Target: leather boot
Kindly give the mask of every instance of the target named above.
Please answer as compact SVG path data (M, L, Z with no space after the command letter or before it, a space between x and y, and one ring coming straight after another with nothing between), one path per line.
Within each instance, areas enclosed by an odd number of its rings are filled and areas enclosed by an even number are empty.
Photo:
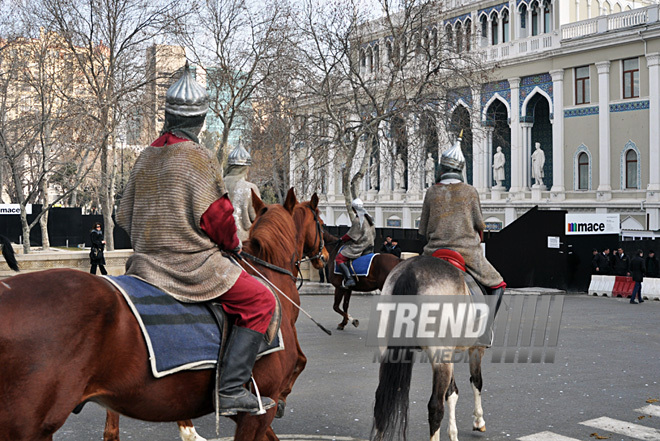
M489 317L489 322L486 330L478 339L475 346L482 346L487 348L491 347L494 339L494 335L493 328L496 315L500 306L504 290L503 286L495 289L487 288L485 290L488 295L496 296L496 301L495 310L491 317Z
M350 288L356 285L356 283L353 278L351 274L350 270L347 264L345 263L340 263L342 264L338 264L338 267L342 273L342 274L344 278L344 287L349 288Z
M259 402L256 396L243 386L250 380L260 345L264 338L263 334L247 328L235 326L232 330L222 363L217 405L220 415L225 416L235 415L239 412L247 412L255 415L259 410ZM271 398L260 397L265 410L275 406L275 402Z

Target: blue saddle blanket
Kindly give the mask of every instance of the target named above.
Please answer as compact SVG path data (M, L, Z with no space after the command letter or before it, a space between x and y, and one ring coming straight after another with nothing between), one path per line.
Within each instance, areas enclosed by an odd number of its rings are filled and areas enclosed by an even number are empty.
M158 288L139 278L126 275L122 276L103 276L108 280L121 292L135 316L142 330L149 354L149 360L153 375L158 378L184 370L214 368L217 363L220 350L221 333L211 312L204 303L182 303ZM281 336L278 331L278 337L269 347L268 353L283 349Z
M354 275L361 276L368 276L372 262L377 253L370 253L359 257L351 262L351 271ZM337 274L341 274L335 264L334 273Z

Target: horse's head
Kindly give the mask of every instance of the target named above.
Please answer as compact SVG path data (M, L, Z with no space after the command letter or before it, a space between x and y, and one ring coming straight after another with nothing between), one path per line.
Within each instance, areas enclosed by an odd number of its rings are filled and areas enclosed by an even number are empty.
M245 245L250 253L275 265L287 268L292 265L297 248L297 229L293 219L292 214L295 203L283 204L265 204L252 189L251 198L256 217L249 231L249 237Z
M323 268L328 260L328 252L325 247L323 221L318 208L319 198L315 192L311 199L305 202L297 202L293 188L288 191L286 206L289 201L294 203L293 215L297 230L298 236L298 250L301 256L301 261L310 260L313 266L318 269Z

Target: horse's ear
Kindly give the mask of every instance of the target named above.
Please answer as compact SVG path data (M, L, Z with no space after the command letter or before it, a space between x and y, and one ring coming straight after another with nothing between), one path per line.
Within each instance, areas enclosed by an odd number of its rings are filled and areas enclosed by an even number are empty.
M294 208L297 203L297 201L293 187L291 188L290 188L287 194L285 201L283 205L285 209L291 213L293 213Z
M266 207L264 203L260 197L254 192L254 189L251 189L251 197L252 205L254 209L255 213L259 214Z
M310 208L311 206L312 210L316 210L318 206L319 200L318 194L314 193L311 198L310 203Z

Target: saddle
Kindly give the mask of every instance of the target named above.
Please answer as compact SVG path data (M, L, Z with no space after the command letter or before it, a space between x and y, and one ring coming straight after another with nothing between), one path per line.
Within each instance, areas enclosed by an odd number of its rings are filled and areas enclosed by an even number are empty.
M445 248L440 248L433 253L432 256L448 262L463 272L464 272L464 278L470 292L474 296L488 295L484 286L478 283L468 271L463 256L459 253L451 249Z

